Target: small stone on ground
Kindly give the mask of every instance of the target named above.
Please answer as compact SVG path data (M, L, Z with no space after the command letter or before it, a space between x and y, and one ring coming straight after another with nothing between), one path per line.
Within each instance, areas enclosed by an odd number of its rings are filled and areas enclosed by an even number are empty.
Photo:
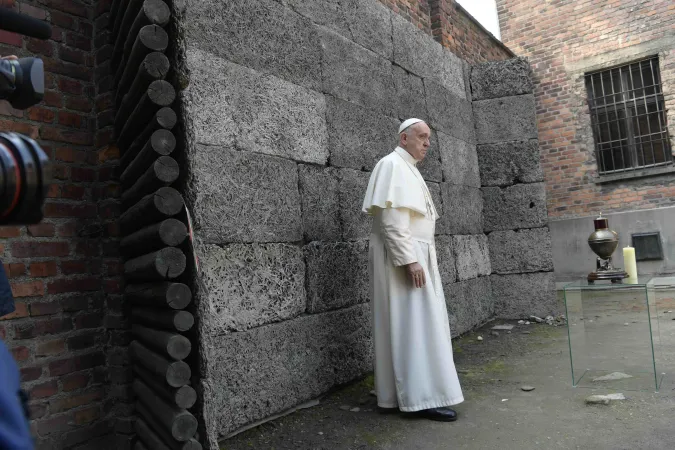
M535 388L531 386L525 385L521 387L521 391L522 390L526 392L529 392L534 390Z
M624 373L618 372L614 372L607 375L602 376L594 378L593 378L592 382L608 381L612 381L624 379L629 378L633 378L633 376Z
M360 412L360 408L358 407L353 407L355 408L351 408L350 411L351 412Z
M482 336L478 336L477 339L479 341L483 341L483 337Z
M342 405L338 408L341 410L345 411L349 411L351 408L351 406L347 405Z
M585 403L588 404L609 405L610 401L621 400L625 400L625 396L621 393L616 394L600 395L591 395L585 399Z
M513 329L515 327L512 325L507 324L503 324L501 325L497 325L492 327L492 330L499 330L508 331Z

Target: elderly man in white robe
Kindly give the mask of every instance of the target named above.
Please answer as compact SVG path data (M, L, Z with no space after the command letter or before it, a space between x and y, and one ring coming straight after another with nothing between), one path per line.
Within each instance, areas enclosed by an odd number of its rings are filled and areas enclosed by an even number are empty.
M447 310L435 252L435 222L438 217L430 192L416 165L424 159L430 145L431 130L425 122L419 119L407 119L399 128L399 146L391 153L380 160L371 174L362 210L373 217L373 227L370 237L369 260L370 289L375 353L375 388L378 406L385 411L399 411L420 415L432 420L449 422L457 420L457 412L447 407L463 402L463 396L454 364Z

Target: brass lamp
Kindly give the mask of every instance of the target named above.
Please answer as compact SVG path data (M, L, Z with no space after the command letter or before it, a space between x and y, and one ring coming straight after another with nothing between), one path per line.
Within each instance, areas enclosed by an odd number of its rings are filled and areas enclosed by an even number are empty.
M589 236L588 241L590 248L598 257L596 263L596 272L591 272L588 276L588 282L593 283L597 280L609 280L613 283L620 283L625 278L629 276L626 272L619 268L614 268L611 261L613 253L617 247L619 239L617 233L609 229L608 220L600 214L598 218L594 219L595 231Z

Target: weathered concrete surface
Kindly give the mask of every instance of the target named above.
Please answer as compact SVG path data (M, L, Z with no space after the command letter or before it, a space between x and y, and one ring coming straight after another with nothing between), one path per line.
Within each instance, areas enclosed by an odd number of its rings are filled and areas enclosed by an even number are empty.
M473 101L473 108L477 143L482 144L529 139L536 139L538 135L536 125L534 96L530 94L506 97L496 99Z
M313 242L303 248L307 266L307 312L312 313L322 312L351 306L369 301L368 250L368 241L346 242L331 243Z
M451 332L452 336L455 337L468 331L484 323L493 317L494 313L494 299L492 290L490 277L481 277L465 281L461 281L454 283L444 283L444 288L449 317Z
M485 231L504 230L526 228L538 228L546 225L548 220L547 216L545 187L542 183L516 185L502 189L497 187L490 187L482 188L484 207L483 205Z
M528 318L532 315L543 317L556 314L558 310L558 305L556 301L554 276L552 272L540 272L536 273L505 275L491 274L491 280L495 302L495 315L499 318L517 319Z
M424 82L427 107L430 120L430 124L433 128L467 142L475 142L475 135L471 102L468 101L434 81L426 78Z
M390 61L326 28L320 28L321 45L323 52L321 62L322 66L323 90L328 93L338 98L390 116L396 116L397 103L395 99L392 65Z
M441 184L433 182L426 182L428 188L431 194L432 200L439 216L439 218L436 223L436 228L435 233L440 234L440 228L441 221L444 215L443 208L442 196L441 191Z
M209 441L213 443L237 428L299 404L315 397L332 387L364 375L372 369L372 349L369 304L362 304L354 307L327 313L304 316L297 319L213 338L204 346L206 366L200 382L203 398L210 399L205 405L204 418Z
M462 281L472 279L481 276L485 276L491 274L491 267L490 256L488 248L488 241L487 236L482 234L478 235L456 235L452 237L454 257L457 271L457 280Z
M477 234L483 232L483 200L479 189L471 187L454 185L447 183L442 183L441 187L443 206L443 218L437 222L437 226L441 234Z
M321 86L321 74L320 61L321 55L320 40L316 29L308 19L272 0L233 0L224 2L217 0L182 1L176 7L180 30L189 44L215 55L262 72L276 75L286 80L319 91Z
M457 274L454 251L453 250L453 236L436 236L435 241L439 272L441 279L444 284L454 283L457 278Z
M190 127L197 143L225 146L242 150L278 156L301 161L324 164L328 157L328 136L325 119L326 111L325 97L319 93L288 82L227 61L191 46L187 52L187 63L191 73L190 83L184 94L186 111L190 120Z
M371 170L380 159L390 153L396 146L398 142L397 130L400 124L398 120L366 109L360 106L327 96L327 114L326 118L328 127L330 156L331 165L338 167L349 167L355 169Z
M466 93L463 68L463 63L460 59L406 20L395 13L393 19L394 62L409 71L424 78L435 81L459 98L466 99Z
M305 286L305 267L302 252L298 247L285 244L233 244L223 247L208 244L202 248L200 254L202 291L200 297L202 302L207 302L209 314L208 321L210 334L219 335L234 331L240 331L266 324L293 318L304 312L306 303Z
M282 242L297 241L302 239L300 203L297 166L294 162L270 156L235 151L219 146L197 145L190 156L193 181L189 188L189 196L193 198L193 211L197 235L205 243L252 242Z
M543 171L540 164L540 153L538 140L533 139L526 141L517 141L492 144L479 145L477 149L478 161L480 169L480 178L482 186L506 186L518 183L531 183L544 181Z
M298 165L299 172L300 192L302 203L302 218L304 235L305 239L310 241L319 240L338 241L341 237L342 232L339 219L339 190L337 169L305 165Z
M533 88L532 71L529 63L526 58L519 57L501 61L487 62L473 66L471 70L471 88L473 100L481 100L525 94L533 93Z
M391 11L382 4L368 0L348 0L337 2L333 0L276 0L309 19L314 23L332 28L342 35L390 60L393 56Z
M536 229L522 229L518 231L494 231L488 236L491 267L493 273L502 274L547 271L553 271L553 258L551 248L551 236L548 228L540 228Z
M398 66L392 66L393 70L393 79L395 88L396 104L397 108L396 112L398 118L402 121L412 117L419 118L428 122L428 114L423 81L421 77L413 74Z
M340 215L343 231L343 240L350 240L367 239L370 234L372 222L369 216L361 211L364 197L368 184L370 173L357 171L349 169L340 169L339 174L340 179L339 184L339 195Z
M479 163L475 145L453 137L441 132L437 132L438 141L440 150L444 182L452 184L475 187L481 187L481 182L479 172Z

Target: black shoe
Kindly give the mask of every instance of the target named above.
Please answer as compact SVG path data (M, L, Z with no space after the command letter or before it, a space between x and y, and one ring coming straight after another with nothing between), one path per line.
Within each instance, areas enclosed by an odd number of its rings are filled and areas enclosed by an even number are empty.
M445 407L435 408L423 410L416 413L419 416L431 420L445 422L452 422L457 420L457 413L453 410L449 408Z

